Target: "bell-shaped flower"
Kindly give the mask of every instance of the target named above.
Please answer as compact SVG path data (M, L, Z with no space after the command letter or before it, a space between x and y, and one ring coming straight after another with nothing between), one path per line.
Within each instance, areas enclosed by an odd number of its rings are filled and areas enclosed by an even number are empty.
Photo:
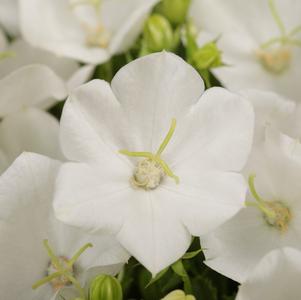
M301 91L299 80L301 73L301 2L292 0L262 0L250 1L244 0L240 1L232 0L227 1L219 0L194 0L191 13L200 28L215 34L219 39L218 46L222 52L224 66L213 70L214 75L220 80L223 85L231 90L239 90L247 88L253 88L273 91L288 97L298 102Z
M267 128L263 147L253 155L246 171L249 175L249 191L246 202L246 207L237 214L230 220L208 235L200 237L206 260L206 264L213 269L239 282L244 282L248 277L251 271L268 252L274 249L286 247L293 247L301 249L301 204L300 200L301 194L300 188L301 168L301 146L299 142L271 128Z
M286 248L279 250L275 250L266 255L258 264L251 273L247 280L240 286L239 291L235 300L257 300L261 299L282 300L294 300L300 298L300 288L301 266L301 252L293 248Z
M43 156L31 153L25 153L20 156L14 162L0 178L0 189L1 193L0 202L0 257L1 261L0 270L0 298L8 300L19 299L21 294L23 300L44 299L51 299L59 289L73 285L81 295L86 278L103 271L100 267L115 264L106 270L116 271L128 258L128 254L113 237L102 233L94 234L88 234L82 230L63 224L54 217L52 205L54 183L60 163Z
M159 0L51 0L45 0L42 2L38 0L20 0L20 7L21 30L26 40L34 46L48 50L65 57L70 57L86 63L99 64L109 60L112 55L122 53L130 48L142 29L144 21L153 7Z
M242 176L237 173L244 166L251 146L253 127L253 111L249 103L222 88L214 88L204 92L204 83L198 73L178 56L166 52L162 52L143 57L132 62L120 70L113 79L111 86L105 81L95 80L75 90L65 104L61 122L61 143L64 154L71 162L63 164L58 176L54 204L57 217L67 223L94 230L101 229L115 234L120 243L148 269L155 274L181 257L190 245L192 235L208 232L227 220L242 208L246 190L246 186Z
M59 147L58 134L59 127L58 120L43 110L48 108L56 102L65 98L70 90L86 81L90 77L93 67L89 66L80 67L74 60L64 58L60 58L49 52L31 47L25 42L21 40L16 40L8 45L4 37L0 41L0 116L2 120L0 124L0 171L3 171L18 155L24 151L29 151L36 152L50 156L54 158L62 158L62 154Z

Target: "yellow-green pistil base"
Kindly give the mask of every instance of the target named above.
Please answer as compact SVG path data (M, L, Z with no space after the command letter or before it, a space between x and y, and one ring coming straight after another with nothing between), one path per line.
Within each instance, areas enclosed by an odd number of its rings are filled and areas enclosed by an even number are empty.
M257 192L254 185L255 175L251 175L249 178L249 188L251 193L256 201L246 201L246 206L252 206L258 208L262 213L265 220L268 225L273 227L279 231L279 232L284 233L288 230L290 222L291 222L292 216L290 209L286 205L280 201L267 201L261 198Z
M176 125L176 120L172 118L171 126L165 138L159 148L157 152L154 154L150 152L131 152L127 150L120 150L119 153L132 157L141 157L145 159L139 161L133 175L130 180L132 185L137 188L142 188L146 190L150 190L154 189L158 187L165 176L166 175L174 179L177 184L179 183L179 179L171 170L168 165L161 157L161 155L171 139L174 133Z

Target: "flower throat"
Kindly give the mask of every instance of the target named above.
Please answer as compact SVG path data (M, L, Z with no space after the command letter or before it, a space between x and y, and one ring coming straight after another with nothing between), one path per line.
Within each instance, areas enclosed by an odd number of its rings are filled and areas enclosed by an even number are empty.
M161 158L161 155L173 136L176 126L176 120L172 119L171 125L169 130L165 138L161 144L157 152L154 154L150 152L131 152L127 150L121 150L118 152L126 156L135 157L141 157L145 159L139 161L133 175L130 180L133 186L138 188L142 188L146 190L150 190L154 189L158 187L165 176L166 175L174 179L177 184L179 183L179 179L172 171L169 167L167 163Z

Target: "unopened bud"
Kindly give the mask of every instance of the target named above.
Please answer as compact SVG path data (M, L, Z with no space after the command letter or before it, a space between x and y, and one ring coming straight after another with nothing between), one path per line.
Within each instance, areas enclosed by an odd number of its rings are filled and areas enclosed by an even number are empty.
M89 290L89 300L122 300L123 296L122 295L122 290L121 286L119 282L116 278L109 275L102 274L94 278L90 285Z
M170 24L166 18L157 14L154 14L149 17L145 24L144 29L144 39L147 47L149 51L154 52L165 50L172 50L174 43L174 37L172 28Z
M220 50L217 48L216 43L212 42L211 42L198 49L194 52L192 60L194 65L198 70L202 70L217 67L222 65L221 54Z
M178 25L184 23L186 19L187 14L190 4L191 0L164 0L157 5L156 11L164 16L174 25Z
M192 295L187 295L181 290L176 290L174 291L173 291L163 298L160 300L196 300L196 298Z

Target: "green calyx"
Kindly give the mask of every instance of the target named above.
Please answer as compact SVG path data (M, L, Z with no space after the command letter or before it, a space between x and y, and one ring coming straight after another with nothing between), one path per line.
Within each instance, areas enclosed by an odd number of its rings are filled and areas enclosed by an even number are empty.
M193 54L192 58L192 62L195 67L199 70L209 69L211 68L218 67L222 65L221 53L217 46L215 42L209 42L202 47L197 49Z

